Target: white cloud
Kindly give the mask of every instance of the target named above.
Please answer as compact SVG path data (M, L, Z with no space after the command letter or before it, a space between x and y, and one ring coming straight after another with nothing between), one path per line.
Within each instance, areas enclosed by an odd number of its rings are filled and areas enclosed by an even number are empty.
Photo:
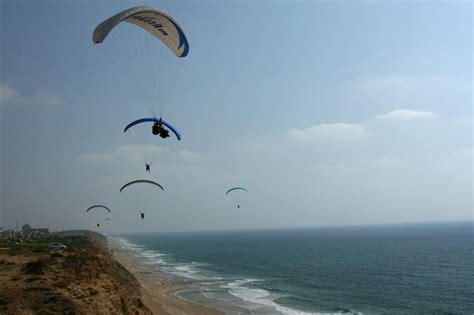
M374 117L375 119L379 119L397 121L407 121L420 120L433 119L439 116L435 112L419 111L404 109L398 109L400 110L395 110L390 112L386 114L380 115Z
M31 94L27 95L22 95L15 89L6 83L0 82L0 105L7 104L7 102L12 105L27 106L56 106L61 105L65 103L63 99L59 96L53 95L41 90L38 90Z
M18 94L16 90L7 84L5 83L1 83L0 81L0 105L1 105L11 100L16 98Z
M180 160L188 162L200 162L208 160L212 158L211 156L198 153L183 149L178 152L178 156L180 159Z
M353 175L357 173L366 175L370 172L379 171L382 169L398 169L403 166L407 165L407 162L401 159L396 157L382 156L382 157L354 162L350 162L343 164L323 164L311 167L309 170L312 172L315 172L321 175L334 175L338 174L341 175L345 174L349 174Z
M454 154L455 156L464 157L472 158L474 155L474 148L465 148L455 151Z
M407 162L399 158L391 157L381 157L375 159L360 163L361 166L378 167L386 168L397 167L403 166Z
M357 140L365 138L367 134L367 130L365 126L358 124L336 123L330 124L322 124L306 128L307 129L292 129L288 131L288 135L289 139L299 141L348 141Z
M113 162L129 162L133 163L138 162L142 163L144 155L157 155L161 154L168 153L169 149L165 147L161 147L153 145L125 145L112 148L97 152L86 153L78 157L78 160L81 162L93 164L99 164Z
M28 104L29 105L50 106L56 106L64 104L64 100L61 98L57 96L49 94L43 91L38 90L29 96L23 98L24 103Z
M321 174L322 174L345 173L353 170L353 166L352 166L345 164L336 164L332 165L320 165L311 167L309 171L314 172Z
M409 90L425 88L433 85L440 84L443 80L443 78L439 76L425 76L403 75L389 75L385 76L377 75L369 75L367 76L363 76L356 79L356 83L361 87L365 89L390 90L396 89Z
M98 152L91 152L80 155L77 159L79 162L94 165L102 165L111 163L121 165L140 165L147 161L159 161L159 163L167 164L182 163L198 163L210 159L210 156L183 149L184 150L172 150L167 147L162 147L154 145L125 145L111 148Z

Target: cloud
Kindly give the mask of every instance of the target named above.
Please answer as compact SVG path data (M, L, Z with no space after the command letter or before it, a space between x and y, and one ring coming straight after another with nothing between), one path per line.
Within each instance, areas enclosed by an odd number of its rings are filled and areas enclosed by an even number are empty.
M365 162L360 163L361 166L377 167L388 168L394 167L398 167L406 165L406 161L403 160L399 158L393 157L380 157L375 159L369 160Z
M30 105L49 106L55 106L62 105L65 103L63 99L57 96L49 94L43 91L39 90L28 96L23 98L23 102L26 104Z
M208 160L212 158L211 156L193 152L185 149L178 151L178 156L181 161L190 162L200 162Z
M142 163L145 155L155 155L166 154L170 150L166 147L161 147L153 145L124 145L113 148L111 148L98 152L86 153L78 157L78 161L91 164L100 164L112 162L121 162L119 163L128 162L134 163L138 162Z
M321 165L310 167L309 171L314 172L320 174L328 175L336 173L345 173L349 172L353 170L353 166L345 164L337 164L331 165L323 164L325 165Z
M60 96L53 95L41 90L37 90L31 94L27 95L22 95L15 89L6 83L0 82L0 105L7 104L15 105L20 106L46 106L44 107L63 105L65 102Z
M102 151L86 153L81 155L76 160L80 162L91 165L117 164L120 165L142 165L145 160L153 161L154 160L159 160L159 163L165 164L188 163L199 163L211 159L211 156L193 152L185 149L181 150L172 150L168 147L164 147L153 145L124 145L113 148L110 148Z
M361 76L356 79L356 83L361 87L365 89L391 90L395 89L399 90L400 89L407 90L420 89L440 84L443 80L443 78L439 76L425 76L403 75L388 75L384 76L378 75L369 75L367 76Z
M474 156L474 148L466 148L455 151L454 154L455 156L471 158Z
M292 129L288 131L288 138L292 140L308 142L309 141L348 141L359 140L365 138L367 134L367 130L365 126L358 124L336 123L330 124L322 124L306 128L307 129Z
M377 158L364 160L355 162L350 162L343 164L322 164L315 166L309 168L310 172L315 172L321 175L337 175L335 174L344 175L342 174L350 175L348 174L354 175L355 173L367 175L369 172L378 171L382 169L399 169L399 168L407 165L406 161L396 157L383 156Z
M390 112L386 114L380 115L373 117L376 119L388 120L397 121L405 121L422 120L433 119L439 116L435 112L419 111L404 109L399 109Z
M5 83L1 83L0 81L0 105L4 104L9 101L16 98L18 94L16 90L7 84Z

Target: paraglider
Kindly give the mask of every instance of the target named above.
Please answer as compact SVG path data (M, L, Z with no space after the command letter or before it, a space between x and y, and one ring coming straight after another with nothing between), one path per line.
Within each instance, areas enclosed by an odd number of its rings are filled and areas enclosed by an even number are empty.
M86 212L88 212L93 209L98 208L102 208L109 212L110 214L111 212L111 210L107 207L103 205L92 205L94 206L90 206L87 210L86 208Z
M154 185L158 187L163 191L164 191L164 189L160 184L150 180L136 180L129 182L125 184L120 188L119 192L122 192L125 188L130 186L132 185L139 184L141 183Z
M152 130L152 134L155 135L160 135L160 137L164 139L170 136L169 131L170 130L174 133L178 141L181 140L181 135L178 129L170 123L166 121L161 118L151 117L153 118L144 118L136 120L130 123L124 128L124 132L125 132L132 127L139 124L147 122L153 122ZM170 129L168 130L166 128Z
M111 213L111 210L107 207L103 205L97 204L98 205L93 205L86 209L86 212L88 212L94 209L103 209L104 210L108 212L106 213ZM97 228L101 227L99 223L96 223ZM104 219L107 220L107 219L108 218ZM100 210L96 210L98 211Z
M155 191L153 187L157 187L163 191L164 191L163 186L156 182L150 180L146 180L140 179L142 180L137 180L131 181L125 184L121 187L119 191L122 192L127 188L128 191L129 187L133 187L137 189L131 189L131 193L137 201L140 209L143 209L145 205L144 204L147 198L146 195L147 195L144 188L153 188L152 190L148 189L148 195L155 195ZM143 221L145 215L145 210L140 210L140 216ZM147 185L144 187L138 187L135 185Z
M153 118L144 118L136 120L130 123L124 128L124 132L125 132L134 126L140 124L148 122L153 122L152 129L152 135L158 135L164 139L170 137L169 130L173 132L179 142L181 139L181 134L177 128L170 123L166 121L161 118L151 117ZM151 166L153 158L151 149L148 148L146 153L145 162L145 172L151 172Z
M121 74L127 72L127 84L136 84L132 89L138 93L132 95L138 102L149 104L158 104L162 113L170 103L174 94L181 94L181 85L179 81L181 67L185 65L190 48L188 37L185 30L173 16L159 9L147 6L137 6L122 11L104 20L96 26L92 35L93 44L100 44L110 37L108 44L102 44L98 50L109 54L106 58L114 61L121 66L113 68ZM178 140L181 140L181 135L178 129L161 118L151 117L136 120L126 126L124 132L135 125L147 122L152 122L151 130L153 135L158 135L163 139L169 138L174 134ZM153 158L153 146L149 145L144 151L145 171L150 174ZM155 111L149 107L153 117ZM118 50L126 52L117 55Z
M234 187L226 191L226 195L227 195L231 192L233 191L240 190L247 192L248 192L247 189L246 189L242 187ZM240 208L240 204L237 203L237 208Z
M181 93L181 84L176 84L176 80L179 76L179 68L183 63L183 58L187 56L190 48L187 34L178 21L172 16L160 10L146 6L138 6L120 12L106 19L97 25L92 35L93 44L103 43L109 35L117 26L123 22L129 23L131 27L129 32L115 31L118 35L125 34L123 38L114 43L120 46L104 45L103 51L111 53L110 58L126 58L118 61L120 65L117 69L122 74L125 70L131 79L135 73L139 75L140 81L130 80L131 84L135 83L142 90L142 86L148 84L148 87L136 94L137 102L142 102L142 98L146 99L143 103L150 104L156 103L162 106L166 106L170 103L168 97L174 93ZM120 188L120 192L125 190L124 194L130 194L138 203L137 208L143 220L145 216L145 203L148 197L156 195L156 188L165 190L160 184L150 180L136 180L125 184ZM124 128L124 132L136 125L144 123L152 123L151 130L153 135L158 135L163 139L170 138L174 134L178 141L181 140L181 132L170 123L161 118L150 117L134 120ZM148 156L145 159L145 171L150 174L152 157ZM129 49L131 54L127 56L123 54L116 54L117 49L125 50ZM126 69L121 65L127 65L130 61L130 67ZM148 148L154 148L150 144ZM148 152L150 156L153 152Z
M147 31L163 42L178 58L187 57L189 50L189 45L187 37L184 30L176 19L163 11L151 7L143 6L139 6L128 9L117 14L105 20L95 28L92 39L94 44L102 43L113 29L122 22L131 23Z

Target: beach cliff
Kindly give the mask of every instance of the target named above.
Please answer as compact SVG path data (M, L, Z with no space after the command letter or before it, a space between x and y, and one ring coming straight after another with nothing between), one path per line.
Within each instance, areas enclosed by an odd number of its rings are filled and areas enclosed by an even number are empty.
M140 315L144 314L177 315L193 314L220 315L224 313L216 309L180 299L174 294L178 291L185 290L186 286L172 284L166 276L149 273L132 258L123 252L104 236L98 233L87 231L68 231L54 234L45 239L16 240L10 241L0 240L0 315L15 314L127 314ZM65 244L67 249L47 249L50 243Z
M0 250L0 314L149 314L153 314L142 301L140 284L132 274L113 258L106 247L107 241L105 237L97 233L92 233L60 239L60 241L68 246L67 250L48 250L46 241L28 241L8 247L3 246Z

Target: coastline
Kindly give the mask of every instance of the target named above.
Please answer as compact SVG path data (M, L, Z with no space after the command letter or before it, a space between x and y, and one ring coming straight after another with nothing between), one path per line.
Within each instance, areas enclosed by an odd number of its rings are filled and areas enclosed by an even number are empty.
M198 304L181 298L175 293L191 289L191 286L171 283L170 278L150 271L146 266L141 265L136 261L118 244L113 240L107 237L108 245L112 253L113 258L131 273L137 280L140 284L141 288L140 290L143 302L147 308L155 314L162 314L179 315L192 314L201 315L199 314L221 315L226 314L222 311L205 305Z

